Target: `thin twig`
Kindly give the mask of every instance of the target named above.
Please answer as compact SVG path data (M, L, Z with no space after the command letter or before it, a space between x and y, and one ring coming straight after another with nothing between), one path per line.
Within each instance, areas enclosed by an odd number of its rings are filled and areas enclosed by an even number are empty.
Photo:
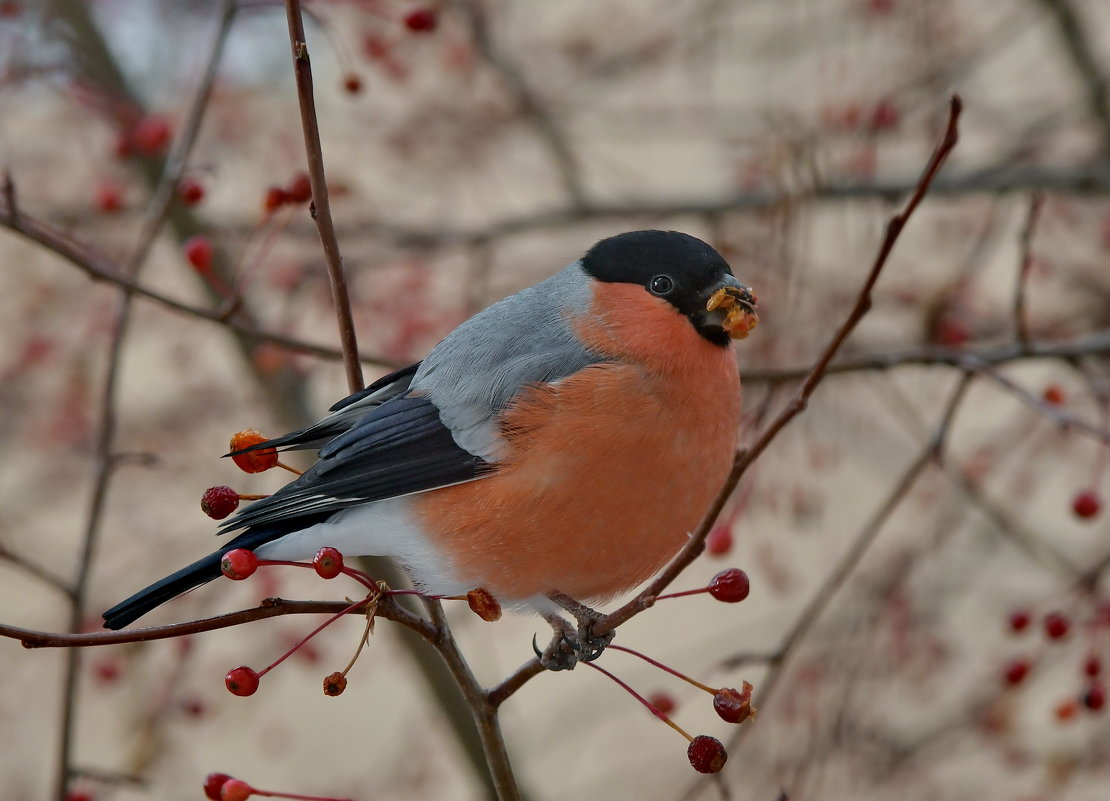
M1026 315L1026 289L1033 260L1032 251L1032 239L1043 201L1043 195L1035 191L1031 196L1028 210L1019 240L1020 258L1013 305L1013 314L1015 331L1018 342L1024 345L1029 343L1029 336Z
M332 218L324 168L319 129L315 109L311 67L299 0L286 0L287 19L302 127L304 136L310 184L312 191L312 213L316 222L325 258L339 331L349 391L355 393L364 387L363 376L358 354L357 338L351 309L348 286Z

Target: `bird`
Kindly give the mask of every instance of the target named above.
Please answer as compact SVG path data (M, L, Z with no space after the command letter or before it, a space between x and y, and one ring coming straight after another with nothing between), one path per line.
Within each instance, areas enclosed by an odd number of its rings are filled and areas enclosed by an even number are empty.
M551 277L493 304L449 332L422 361L394 372L338 402L317 423L254 447L317 450L317 460L307 471L272 495L256 501L222 524L219 533L240 532L216 551L135 593L103 614L106 629L121 629L162 604L221 575L220 558L234 548L250 549L261 559L305 561L327 545L347 556L389 556L405 569L417 590L451 596L482 587L502 603L535 609L554 625L558 640L543 653L550 666L575 656L574 633L558 614L559 606L577 618L583 638L591 607L627 592L655 574L681 549L725 483L740 435L741 387L733 342L746 336L758 322L756 297L711 245L678 231L641 230L606 237Z

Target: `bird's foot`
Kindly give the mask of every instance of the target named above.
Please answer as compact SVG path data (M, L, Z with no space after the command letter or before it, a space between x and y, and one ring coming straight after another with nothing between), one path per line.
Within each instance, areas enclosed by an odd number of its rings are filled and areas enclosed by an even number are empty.
M589 662L596 660L615 637L615 631L609 631L603 634L595 634L593 628L604 617L599 613L576 602L571 602L572 607L560 602L575 618L578 624L577 628L558 615L553 613L543 615L556 632L546 649L540 651L534 639L533 648L542 665L546 668L553 671L573 669L579 661Z

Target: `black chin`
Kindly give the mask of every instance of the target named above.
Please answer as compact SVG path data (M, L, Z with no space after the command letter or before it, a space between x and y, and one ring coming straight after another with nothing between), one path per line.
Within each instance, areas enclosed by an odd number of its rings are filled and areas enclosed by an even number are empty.
M730 344L731 338L727 332L717 322L704 319L699 319L699 315L690 318L693 325L698 334L713 344L722 347L726 347Z

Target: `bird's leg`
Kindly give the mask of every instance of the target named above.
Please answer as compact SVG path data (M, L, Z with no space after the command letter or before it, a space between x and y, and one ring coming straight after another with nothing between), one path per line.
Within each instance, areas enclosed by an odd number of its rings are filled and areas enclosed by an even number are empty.
M554 636L546 648L541 652L533 637L533 648L537 657L546 669L554 671L569 670L574 668L578 661L579 657L576 639L576 632L570 623L554 612L543 612L543 616L553 628Z
M557 590L548 593L547 597L565 610L575 619L578 624L575 640L575 644L578 658L588 662L597 659L613 639L616 631L611 631L603 635L595 635L593 631L594 625L605 616Z

